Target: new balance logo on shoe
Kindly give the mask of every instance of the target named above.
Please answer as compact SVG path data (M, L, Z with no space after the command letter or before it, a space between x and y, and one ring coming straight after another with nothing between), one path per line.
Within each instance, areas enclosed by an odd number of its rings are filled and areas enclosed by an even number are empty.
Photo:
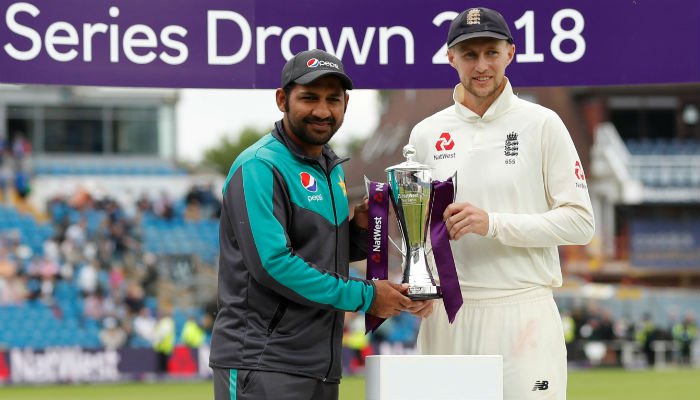
M548 389L548 381L544 380L545 381L536 381L533 387L532 391L542 390L543 391Z

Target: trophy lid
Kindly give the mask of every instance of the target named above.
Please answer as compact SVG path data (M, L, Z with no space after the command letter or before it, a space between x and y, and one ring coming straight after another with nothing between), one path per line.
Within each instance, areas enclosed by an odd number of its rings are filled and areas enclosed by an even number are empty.
M384 172L389 172L393 170L405 170L414 171L431 170L432 168L426 165L420 163L413 160L416 153L415 146L408 144L403 147L402 154L407 160L399 164L386 168Z

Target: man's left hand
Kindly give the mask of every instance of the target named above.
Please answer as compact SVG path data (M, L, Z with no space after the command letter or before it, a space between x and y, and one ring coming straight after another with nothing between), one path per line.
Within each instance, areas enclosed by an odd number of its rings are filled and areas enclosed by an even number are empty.
M451 239L456 240L468 233L475 233L485 237L489 230L489 217L487 212L467 202L462 203L452 203L446 208L443 216Z

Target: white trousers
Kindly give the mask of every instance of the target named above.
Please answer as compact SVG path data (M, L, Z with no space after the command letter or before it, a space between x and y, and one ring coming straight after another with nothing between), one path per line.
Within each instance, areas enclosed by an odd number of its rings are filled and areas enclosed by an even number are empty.
M549 288L536 288L521 294L485 300L474 300L466 299L453 324L449 323L441 300L435 302L433 313L422 321L417 341L418 354L435 355L503 355L504 400L566 399L567 369L566 351L560 314ZM449 379L460 379L456 376Z

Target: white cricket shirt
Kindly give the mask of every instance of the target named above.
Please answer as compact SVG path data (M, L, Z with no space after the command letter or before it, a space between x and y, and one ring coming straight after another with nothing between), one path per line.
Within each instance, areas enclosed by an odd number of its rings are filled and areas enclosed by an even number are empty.
M416 161L433 167L433 178L443 180L457 172L456 202L468 202L489 212L489 231L486 237L471 233L451 243L463 295L467 298L479 299L506 296L542 286L557 287L563 283L556 245L589 243L594 231L594 219L583 168L567 129L556 113L544 107L518 98L508 81L504 90L482 117L459 103L464 89L461 84L456 86L454 93L455 104L423 120L413 128L409 141L417 150Z

